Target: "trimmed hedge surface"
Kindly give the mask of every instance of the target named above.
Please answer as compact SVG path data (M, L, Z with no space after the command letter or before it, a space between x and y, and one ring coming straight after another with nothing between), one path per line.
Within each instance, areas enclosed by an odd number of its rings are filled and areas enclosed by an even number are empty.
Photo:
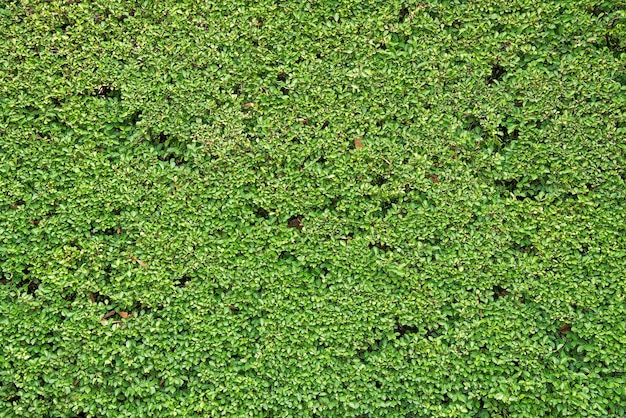
M596 0L258 1L4 1L0 10L0 417L271 416L510 417L625 416L626 408L626 2Z

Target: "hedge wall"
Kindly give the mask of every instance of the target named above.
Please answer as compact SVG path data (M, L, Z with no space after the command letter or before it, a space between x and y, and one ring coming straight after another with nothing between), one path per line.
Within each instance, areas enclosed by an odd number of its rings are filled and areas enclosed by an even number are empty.
M3 0L0 13L0 417L280 416L329 417L503 417L626 416L626 2L622 0L367 0L249 1Z

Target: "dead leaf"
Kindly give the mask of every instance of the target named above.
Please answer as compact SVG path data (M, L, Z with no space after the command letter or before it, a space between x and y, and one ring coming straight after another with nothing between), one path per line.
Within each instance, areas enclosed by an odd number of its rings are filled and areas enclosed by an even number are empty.
M100 324L104 326L108 325L108 320L106 319L101 319L100 323L102 323Z
M123 311L117 311L118 315L124 319L128 318L132 316L133 315Z
M118 234L121 234L121 228L118 227L116 230L117 235Z
M559 331L561 334L565 334L570 331L571 331L572 325L568 323L564 323L564 324L559 330Z
M290 228L295 228L299 230L300 232L303 228L301 222L304 217L303 215L299 215L294 217L293 217L288 220L288 225L286 225Z
M105 320L112 317L116 314L116 312L115 310L111 310L104 314L103 318L101 319Z
M30 223L36 226L38 226L40 222L39 220L34 219L30 219Z
M95 296L93 292L90 292L89 298L90 296L90 301L93 303L95 303Z
M365 137L362 135L360 136L355 138L354 141L355 147L356 149L360 149L364 147L363 146L362 139Z
M146 267L147 265L147 264L137 258L138 257L133 256L131 257L133 261L137 262L141 267Z
M254 108L255 106L255 104L251 102L243 104L243 107L248 108Z
M433 174L426 174L425 177L429 179L434 183L440 183L440 181L437 175Z

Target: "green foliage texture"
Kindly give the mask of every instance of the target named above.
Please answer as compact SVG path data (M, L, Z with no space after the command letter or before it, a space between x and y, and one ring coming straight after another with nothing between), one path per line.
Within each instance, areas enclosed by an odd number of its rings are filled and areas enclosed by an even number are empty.
M371 0L247 1L3 0L0 9L0 417L278 416L329 417L541 417L626 416L626 3L622 0Z

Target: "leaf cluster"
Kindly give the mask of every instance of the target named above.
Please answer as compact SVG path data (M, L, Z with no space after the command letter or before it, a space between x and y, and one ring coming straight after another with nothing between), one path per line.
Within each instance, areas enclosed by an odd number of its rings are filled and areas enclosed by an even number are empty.
M0 417L260 416L357 417L626 416L626 142L626 38L624 1L436 0L220 1L216 2L92 0L6 1L0 7Z

